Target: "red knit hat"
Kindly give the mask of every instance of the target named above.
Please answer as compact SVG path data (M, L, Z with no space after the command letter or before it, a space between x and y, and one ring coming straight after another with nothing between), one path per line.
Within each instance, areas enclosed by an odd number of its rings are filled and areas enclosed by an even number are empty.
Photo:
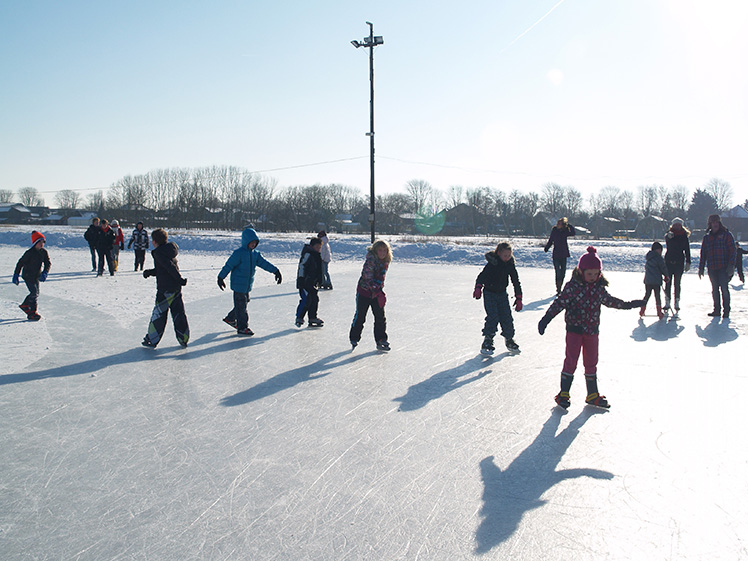
M587 253L582 256L579 261L578 266L579 270L594 269L598 269L602 270L602 262L597 253L597 249L590 245L587 249Z
M46 244L46 239L44 235L41 233L37 231L32 231L31 236L32 244L32 248L38 242L43 240Z

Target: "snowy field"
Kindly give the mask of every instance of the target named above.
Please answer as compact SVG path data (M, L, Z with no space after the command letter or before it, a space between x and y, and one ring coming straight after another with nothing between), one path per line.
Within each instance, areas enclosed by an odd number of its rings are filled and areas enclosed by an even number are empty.
M390 354L375 351L369 317L360 346L351 353L348 334L366 239L332 239L334 290L320 293L324 329L296 329L294 277L302 236L262 240L259 249L282 270L284 283L259 269L249 308L253 338L239 338L220 320L231 307L231 292L221 292L214 281L237 238L177 236L191 338L188 349L179 348L170 324L157 350L141 348L155 294L155 282L131 271L132 252L122 253L120 274L96 278L90 271L89 252L63 229L47 231L53 271L41 288L39 323L27 322L17 306L27 291L10 283L13 266L28 244L29 228L0 232L0 338L3 348L0 378L0 558L10 560L435 560L478 559L563 560L748 560L748 448L743 444L747 415L738 399L747 392L746 351L748 299L742 284L733 278L731 320L711 319L710 283L691 272L684 277L681 314L676 318L638 317L637 311L602 310L599 386L613 407L607 412L585 407L583 371L578 369L568 413L553 406L564 352L564 321L559 315L541 338L535 326L554 296L553 270L541 240L516 241L526 309L514 315L521 355L480 356L483 304L471 298L474 281L495 238L481 245L397 241L386 283ZM612 294L628 300L643 297L643 262L649 243L598 243ZM589 242L574 241L574 262Z

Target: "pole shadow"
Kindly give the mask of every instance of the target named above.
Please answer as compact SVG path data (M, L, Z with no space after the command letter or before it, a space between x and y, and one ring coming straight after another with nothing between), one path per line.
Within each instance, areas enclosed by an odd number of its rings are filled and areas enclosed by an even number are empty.
M658 320L649 325L645 324L643 319L639 318L637 327L632 331L631 338L639 342L643 342L650 339L658 341L666 341L670 339L677 338L686 328L679 324L677 316L671 316L666 320Z
M503 353L495 357L489 358L482 355L468 359L464 363L436 374L427 379L409 387L405 395L392 400L401 403L397 411L414 411L427 405L430 401L438 399L450 392L470 383L478 380L490 373L490 368L486 369L487 365L499 361L510 353ZM467 377L470 373L484 368L473 376Z
M324 377L330 374L332 370L355 362L369 356L380 354L376 351L353 356L352 357L350 351L346 350L322 358L314 362L276 375L244 391L222 398L220 404L227 407L242 405L268 397L274 394L302 383Z
M494 456L489 456L480 462L481 477L484 485L483 504L480 513L482 520L476 532L476 554L485 553L507 540L517 529L525 513L544 505L546 501L541 499L542 495L555 485L565 480L580 477L590 477L598 479L613 479L613 474L606 471L581 468L556 471L556 467L578 434L581 427L591 416L600 413L590 407L586 407L563 431L556 435L561 419L565 413L555 408L534 441L512 461L506 469L502 470L494 463Z
M726 318L720 321L720 318L714 317L705 327L695 326L697 336L702 339L704 346L709 347L715 347L735 340L739 337L737 331L730 327L730 320Z

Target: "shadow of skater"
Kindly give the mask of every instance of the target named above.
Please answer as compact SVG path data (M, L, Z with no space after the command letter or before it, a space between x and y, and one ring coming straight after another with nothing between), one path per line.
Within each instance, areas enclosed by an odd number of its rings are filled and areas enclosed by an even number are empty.
M704 346L709 347L714 347L738 339L738 333L729 326L730 319L723 319L720 324L720 318L715 317L703 328L699 326L695 326L696 333L703 341Z
M554 409L551 416L533 442L503 471L493 463L494 457L490 456L481 461L480 466L484 487L483 504L480 514L483 519L476 533L476 554L485 553L506 540L516 531L524 514L546 503L540 497L553 486L567 479L582 477L591 477L599 479L613 479L613 473L592 469L572 469L556 471L557 465L578 434L581 427L590 417L598 412L587 406L560 434L554 435L565 412Z
M423 407L433 400L437 399L454 390L483 377L489 373L491 369L485 369L470 377L463 377L477 370L499 360L509 353L505 353L496 357L491 358L480 356L474 357L457 366L438 373L429 378L410 387L405 396L394 398L393 401L401 403L398 411L412 411Z
M352 356L349 349L320 359L316 362L281 373L258 384L253 387L233 395L222 398L220 404L227 407L241 405L264 398L294 386L298 384L323 377L329 374L331 370L379 353L375 351L358 355ZM342 357L348 357L343 360L338 360Z
M525 311L532 311L540 308L554 301L557 295L553 295L546 298L538 300L524 304L523 309Z
M637 327L632 332L631 337L636 341L642 342L650 339L658 341L665 341L677 337L685 328L681 325L679 325L677 316L673 316L666 320L658 320L650 325L646 325L643 319L639 318Z

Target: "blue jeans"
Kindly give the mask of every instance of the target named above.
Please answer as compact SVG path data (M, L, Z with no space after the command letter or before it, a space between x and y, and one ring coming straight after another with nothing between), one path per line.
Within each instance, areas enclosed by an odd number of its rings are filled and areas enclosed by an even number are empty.
M508 294L506 292L498 293L484 290L483 294L484 308L487 314L485 320L482 335L493 337L497 331L498 325L501 324L501 335L505 338L513 338L515 333Z
M714 270L709 270L708 273L712 286L712 292L714 311L718 313L723 310L724 315L728 315L730 311L730 298L727 273L726 267L722 269ZM720 291L721 295L722 305L720 303Z

